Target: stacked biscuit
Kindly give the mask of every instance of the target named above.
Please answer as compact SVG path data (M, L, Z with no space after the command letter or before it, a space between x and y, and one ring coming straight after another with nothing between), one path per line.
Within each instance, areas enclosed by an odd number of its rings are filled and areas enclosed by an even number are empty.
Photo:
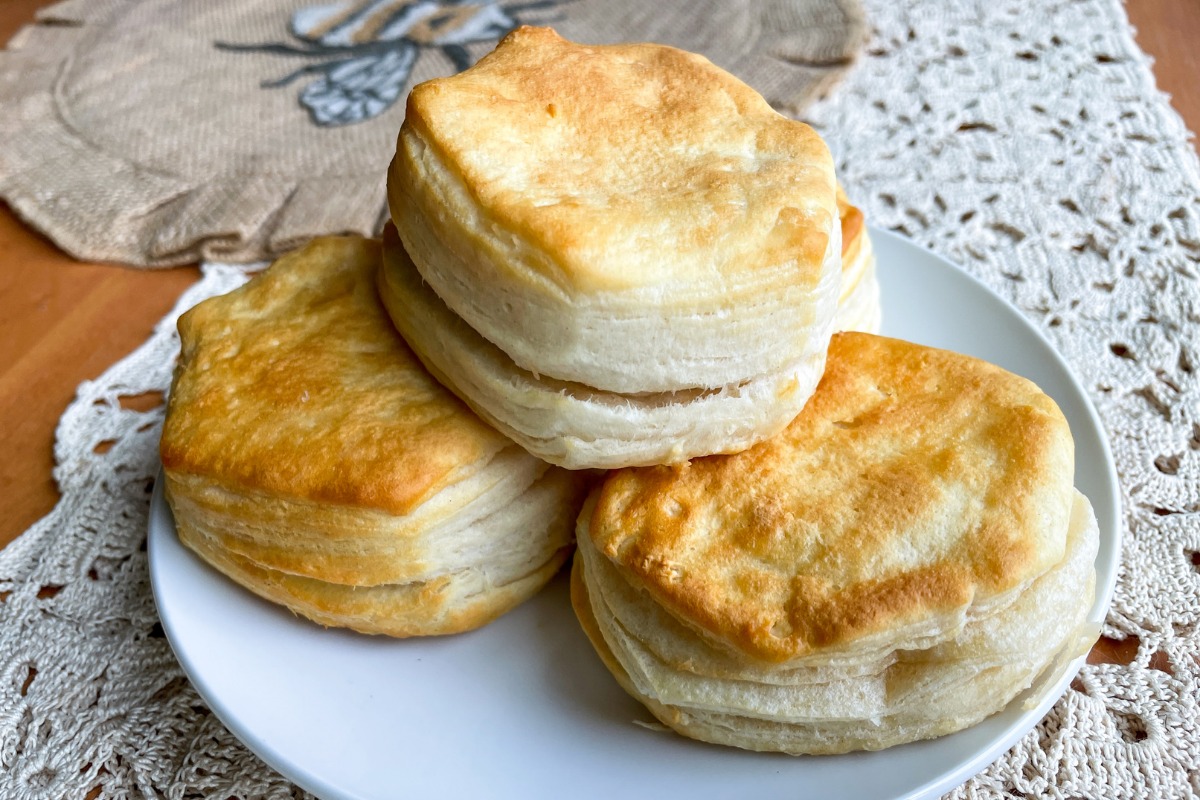
M380 245L352 239L322 241L228 298L207 303L180 322L185 349L163 438L168 492L184 541L235 580L318 621L399 635L459 631L483 623L535 591L564 557L586 469L616 469L596 483L577 521L571 601L596 650L622 686L668 725L689 737L754 749L811 754L877 748L958 730L997 710L1061 659L1085 649L1097 535L1088 503L1072 487L1073 447L1063 414L1034 384L977 360L882 337L874 256L861 214L836 185L830 153L812 129L776 114L755 92L699 56L656 45L580 46L545 29L519 28L469 71L414 88L387 181L392 222Z
M716 452L736 452L783 429L809 398L821 374L841 283L841 235L831 157L812 129L777 114L756 92L699 56L651 44L583 48L544 29L522 28L466 73L416 86L411 94L388 179L389 203L400 243L388 246L381 292L403 334L428 367L485 419L535 455L568 468L668 463Z

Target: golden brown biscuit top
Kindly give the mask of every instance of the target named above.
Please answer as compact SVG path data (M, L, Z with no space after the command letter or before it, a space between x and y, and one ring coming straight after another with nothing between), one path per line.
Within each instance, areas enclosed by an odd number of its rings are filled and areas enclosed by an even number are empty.
M710 286L769 270L783 271L788 280L817 282L836 216L832 158L819 136L806 125L777 114L757 92L699 55L656 44L584 46L561 39L552 29L524 27L509 34L491 53L466 72L417 85L410 95L404 127L434 149L477 199L485 215L552 257L536 267L561 285L579 290L614 290L697 281Z
M160 449L167 471L211 476L218 483L289 498L368 507L405 514L441 489L472 474L511 443L483 423L428 374L395 331L375 293L374 274L380 260L380 243L358 237L326 237L284 257L242 288L203 302L179 318L182 352L172 388Z
M676 616L718 636L749 656L777 662L849 645L861 638L950 613L1021 587L1062 559L1072 499L1073 443L1066 420L1054 402L1030 382L987 363L958 354L867 334L844 333L833 336L823 380L805 409L781 435L738 455L700 458L681 468L655 467L616 471L603 483L589 527L597 548Z

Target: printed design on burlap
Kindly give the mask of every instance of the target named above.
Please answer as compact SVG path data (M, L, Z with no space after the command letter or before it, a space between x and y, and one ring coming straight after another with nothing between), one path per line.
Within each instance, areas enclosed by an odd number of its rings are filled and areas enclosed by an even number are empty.
M263 89L286 87L302 77L318 76L300 90L298 99L316 125L331 127L360 122L380 115L400 98L423 50L439 49L460 72L475 61L467 49L470 44L494 42L526 21L521 13L553 8L571 0L531 0L503 5L499 0L342 0L298 9L291 17L290 30L297 43L280 42L253 44L215 43L219 50L263 52L303 57L310 62L279 78L263 80ZM543 18L538 23L555 21Z

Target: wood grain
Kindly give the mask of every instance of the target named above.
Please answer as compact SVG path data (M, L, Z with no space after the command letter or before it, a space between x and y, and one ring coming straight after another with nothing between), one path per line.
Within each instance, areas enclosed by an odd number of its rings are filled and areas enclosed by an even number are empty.
M150 271L76 262L23 224L0 203L0 444L0 547L9 542L52 508L58 496L51 474L55 425L81 381L95 377L146 339L156 322L168 311L182 291L199 277L195 267ZM1160 87L1173 96L1172 102L1192 131L1200 129L1200 95L1194 87L1200 72L1200 6L1195 0L1136 0L1126 7L1142 48L1156 57L1155 71ZM44 0L4 0L0 5L0 41L7 41L21 25L31 22L38 7L50 4ZM1137 649L1130 641L1101 640L1089 659L1097 663L1128 663Z
M58 420L81 381L95 377L147 339L157 321L171 308L179 295L199 277L195 267L148 272L119 267L76 262L20 223L6 206L0 209L0 358L0 427L4 458L0 460L0 543L7 543L52 508L59 496L52 478L54 430Z
M1158 87L1170 95L1172 106L1181 114L1189 130L1194 133L1200 130L1200 91L1197 86L1200 75L1200 0L1131 0L1125 4L1129 20L1137 30L1136 38L1140 47L1155 59L1154 71Z

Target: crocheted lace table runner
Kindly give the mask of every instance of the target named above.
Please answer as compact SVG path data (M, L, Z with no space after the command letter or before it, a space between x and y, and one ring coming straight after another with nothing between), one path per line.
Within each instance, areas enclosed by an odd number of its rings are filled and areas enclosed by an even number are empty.
M898 230L952 258L1021 308L1068 358L1094 399L1112 438L1127 513L1122 568L1105 635L1139 642L1131 664L1089 666L1038 727L988 769L951 794L956 798L1200 798L1200 634L1200 170L1181 121L1154 86L1148 60L1137 48L1121 7L1115 0L991 0L907 11L880 0L869 11L876 31L864 61L840 90L810 114L836 153L842 181L875 224ZM211 714L185 680L158 625L149 587L144 540L162 411L124 408L123 398L167 389L175 350L176 312L244 280L240 269L212 264L146 344L95 381L84 383L58 426L56 475L64 497L54 511L0 553L0 764L6 798L83 797L96 786L104 797L292 797L302 793L251 755Z

